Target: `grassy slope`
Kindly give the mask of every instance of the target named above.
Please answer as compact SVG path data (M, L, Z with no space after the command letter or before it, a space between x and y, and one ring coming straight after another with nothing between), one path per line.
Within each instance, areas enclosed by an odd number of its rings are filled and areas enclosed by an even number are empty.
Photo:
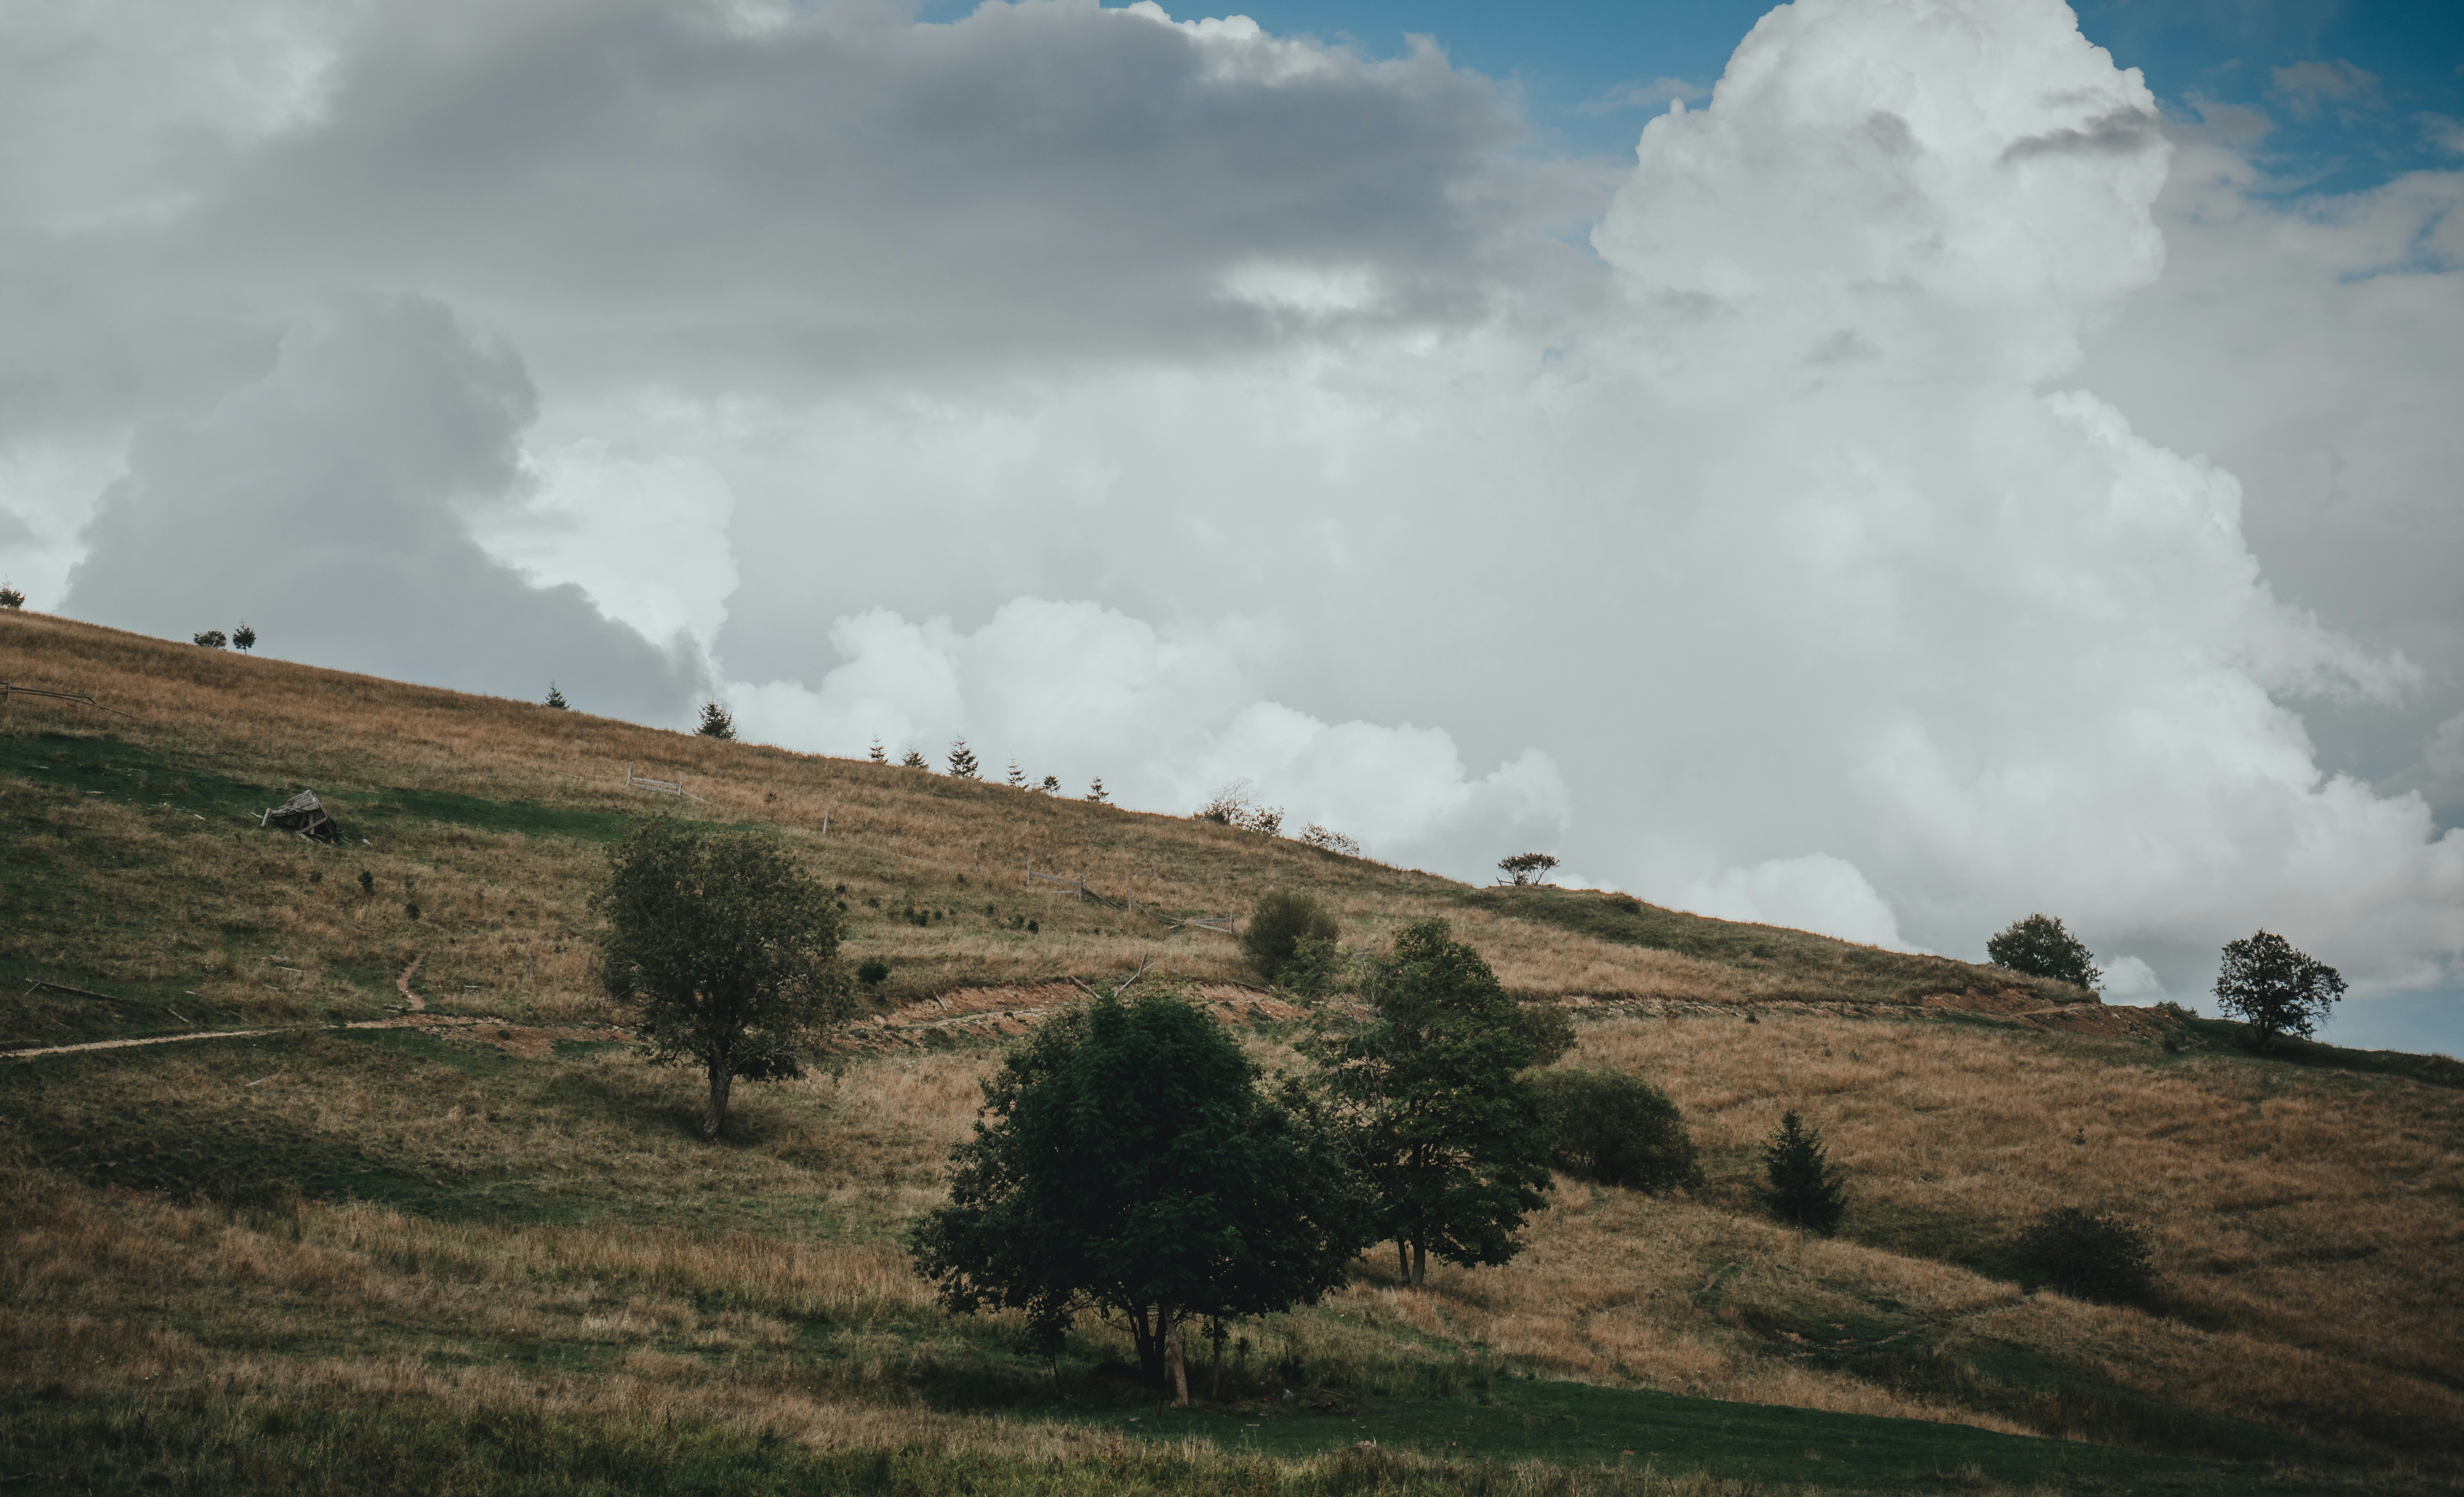
M1917 1016L1918 1000L1959 993L2022 1007L2079 996L1991 971L1575 893L1488 892L1196 824L203 651L42 618L0 617L0 678L89 690L135 720L17 700L1 722L0 1040L22 1044L382 1016L407 961L433 1009L498 1017L517 1029L325 1031L12 1063L0 1130L10 1197L3 1425L0 1459L69 1480L105 1430L151 1418L163 1470L211 1486L243 1446L279 1463L330 1445L233 1423L226 1404L434 1460L485 1488L491 1441L437 1438L453 1420L546 1420L578 1489L653 1409L695 1431L674 1457L738 1482L823 1446L906 1451L926 1489L979 1458L1023 1490L1039 1461L1128 1463L1109 1442L1179 1427L1108 1402L1096 1367L1119 1350L1090 1327L1055 1375L1020 1359L1005 1324L947 1322L906 1273L893 1239L937 1195L940 1156L968 1124L985 1048L862 1055L837 1075L751 1091L727 1146L693 1141L690 1078L649 1073L592 1035L584 897L600 844L639 805L625 761L685 774L700 816L771 828L848 892L852 951L893 962L892 997L1121 970L1148 953L1189 979L1236 978L1229 941L1148 915L1239 909L1268 887L1303 883L1334 901L1360 940L1425 913L1448 914L1523 994L1680 1002L1587 1007L1576 1063L1639 1069L1671 1087L1709 1152L1711 1182L1690 1202L1565 1187L1515 1264L1397 1294L1379 1267L1327 1307L1256 1327L1251 1368L1331 1390L1336 1413L1212 1417L1214 1431L1280 1458L1368 1435L1444 1460L1595 1459L1603 1428L1684 1431L1634 1446L1657 1466L1871 1489L1924 1476L1858 1417L1928 1416L1940 1472L2081 1486L2244 1479L2010 1438L2067 1433L2155 1450L2335 1469L2451 1471L2459 1401L2457 1095L2451 1090L2254 1059L2190 1033L2180 1049ZM1998 1276L2000 1244L2034 1211L2061 1201L2125 1206L2157 1229L2168 1300L2159 1314L2021 1294ZM1773 1229L1750 1208L1751 1146L1783 1104L1817 1116L1857 1185L1849 1233L1826 1244ZM362 843L327 849L254 830L254 810L312 784ZM1140 914L1030 892L1016 874L1028 859L1139 903ZM1235 1471L1155 1468L1151 1486L1237 1485ZM1334 1467L1268 1464L1259 1481L1344 1483ZM1832 1013L1710 1006L1780 1000L1857 1000ZM113 1001L18 991L27 977L106 992ZM1705 1406L1641 1402L1652 1389L1731 1400Z

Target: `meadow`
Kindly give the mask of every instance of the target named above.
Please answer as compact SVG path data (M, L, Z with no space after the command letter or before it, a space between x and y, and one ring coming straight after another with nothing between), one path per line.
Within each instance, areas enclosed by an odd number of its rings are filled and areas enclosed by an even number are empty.
M2105 1009L2055 983L1573 892L1485 890L1207 824L218 653L37 616L0 615L0 680L89 693L121 715L24 696L0 709L0 1050L53 1052L0 1061L0 1475L12 1488L1460 1492L2457 1490L2464 1473L2464 1096L2451 1063L2329 1051L2253 1055L2225 1029L2159 1011ZM1296 1011L1251 989L1234 941L1183 920L1237 913L1277 887L1318 893L1364 948L1408 918L1444 914L1524 1001L1563 1004L1578 1039L1564 1064L1641 1073L1679 1101L1706 1156L1702 1190L1659 1198L1561 1178L1515 1262L1403 1289L1378 1253L1326 1304L1245 1326L1195 1410L1166 1410L1122 1376L1127 1339L1083 1321L1056 1360L1032 1355L1016 1322L945 1316L909 1268L900 1235L933 1203L1007 1034L1141 959L1208 998L1268 1068L1295 1068ZM743 1087L724 1143L695 1136L697 1077L643 1067L595 991L588 896L611 837L647 809L759 829L844 891L851 958L879 957L892 974L825 1066L799 1082ZM2022 1288L2007 1254L2013 1234L2055 1204L2123 1211L2157 1243L2158 1298L2121 1308ZM1846 1227L1829 1240L1778 1226L1754 1202L1755 1147L1787 1107L1819 1124L1851 1182ZM323 797L349 837L331 848L257 829L256 813L303 786ZM693 802L628 788L626 766L684 782ZM1027 881L1030 862L1107 897Z

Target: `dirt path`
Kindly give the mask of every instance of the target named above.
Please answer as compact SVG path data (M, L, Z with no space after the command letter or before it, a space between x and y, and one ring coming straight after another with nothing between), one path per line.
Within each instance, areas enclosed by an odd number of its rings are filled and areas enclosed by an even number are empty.
M415 1012L424 1011L426 1006L423 999L410 988L409 981L424 959L424 953L417 953L396 980L397 990L403 995L411 1010Z
M287 1032L282 1029L260 1029L241 1031L218 1031L203 1033L99 1041L38 1048L0 1051L0 1059L29 1058L58 1054L212 1040L221 1040L258 1036Z

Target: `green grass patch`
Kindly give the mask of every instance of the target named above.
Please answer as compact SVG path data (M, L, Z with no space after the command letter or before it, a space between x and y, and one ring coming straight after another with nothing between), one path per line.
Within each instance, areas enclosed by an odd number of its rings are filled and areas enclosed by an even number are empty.
M1443 1461L1496 1464L1539 1460L1565 1465L1672 1476L1699 1470L1793 1489L1797 1484L1853 1491L1938 1489L1966 1471L2005 1486L2120 1494L2189 1491L2241 1492L2266 1479L2265 1472L2223 1462L2143 1454L2108 1446L2006 1435L1967 1426L1723 1401L1647 1391L1508 1377L1498 1379L1484 1396L1449 1398L1367 1398L1331 1411L1311 1411L1278 1398L1231 1408L1150 1406L1097 1414L1095 1420L1156 1442L1198 1438L1230 1450L1288 1459L1358 1446L1362 1441Z

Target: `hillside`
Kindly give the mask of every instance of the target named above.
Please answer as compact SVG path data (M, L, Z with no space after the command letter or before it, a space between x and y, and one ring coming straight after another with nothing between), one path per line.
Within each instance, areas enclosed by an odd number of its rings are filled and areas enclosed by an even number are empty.
M2156 1489L2454 1489L2464 1455L2464 1098L2449 1063L2310 1048L2295 1061L2245 1054L2223 1027L2095 1003L2055 983L1577 892L1482 890L1217 826L198 649L39 616L0 614L0 681L92 694L99 707L17 695L0 713L0 1050L55 1052L7 1060L0 1472L42 1486L353 1485L389 1489L1475 1489L1482 1463L1543 1462L1557 1479L1640 1492L1692 1471L1758 1487ZM1107 1332L1083 1325L1058 1365L1025 1356L1014 1323L945 1318L907 1270L897 1236L932 1201L1004 1035L1142 958L1200 990L1267 1060L1288 1061L1289 1009L1249 987L1233 940L1182 919L1238 913L1273 888L1307 888L1333 905L1358 946L1428 914L1448 917L1517 995L1577 1018L1576 1065L1638 1070L1671 1091L1705 1150L1709 1180L1689 1200L1561 1182L1516 1262L1401 1292L1378 1259L1328 1305L1250 1327L1232 1385L1300 1389L1308 1398L1167 1416L1106 1382ZM695 1077L642 1068L594 993L586 896L625 819L651 809L765 829L844 892L852 958L880 958L892 975L826 1073L741 1092L726 1144L693 1137ZM2055 1204L2126 1210L2156 1236L2163 1301L2145 1310L2092 1306L2012 1283L2004 1244ZM1754 1207L1755 1148L1784 1107L1818 1121L1852 1183L1840 1238L1803 1240ZM256 827L258 811L313 787L349 837L331 848ZM628 766L689 790L689 801L627 786Z

